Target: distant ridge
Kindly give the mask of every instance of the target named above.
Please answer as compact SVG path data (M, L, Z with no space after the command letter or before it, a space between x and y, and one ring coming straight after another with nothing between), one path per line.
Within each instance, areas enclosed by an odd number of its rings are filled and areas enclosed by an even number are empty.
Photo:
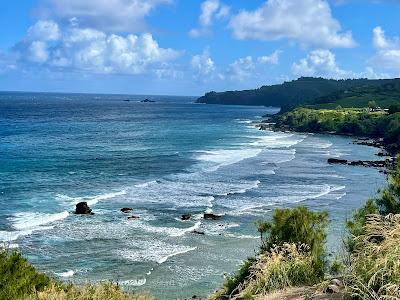
M269 106L290 107L304 103L311 103L316 99L332 94L336 92L359 87L376 87L393 82L400 82L400 79L378 79L374 80L366 79L353 79L339 80L319 78L309 77L301 77L296 80L291 81L280 84L267 86L263 86L257 89L239 91L213 92L209 92L197 99L196 103L239 105L258 105Z

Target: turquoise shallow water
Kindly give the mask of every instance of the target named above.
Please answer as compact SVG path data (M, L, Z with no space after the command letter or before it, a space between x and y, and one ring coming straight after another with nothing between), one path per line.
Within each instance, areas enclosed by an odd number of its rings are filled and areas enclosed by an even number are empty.
M259 107L242 107L194 104L191 97L56 94L0 93L0 240L19 248L39 269L59 278L76 282L114 279L128 289L148 289L160 299L181 299L194 295L206 295L222 283L224 275L236 269L241 261L257 249L258 239L254 224L257 219L269 218L274 208L303 204L318 210L329 209L332 221L329 238L330 252L339 251L344 219L379 187L384 184L384 176L374 169L326 164L327 157L344 157L350 159L375 159L376 149L352 144L350 138L258 131L251 122L274 109ZM95 212L95 216L76 216L72 214L75 203L86 200ZM220 221L206 221L200 217L207 211L224 215ZM119 210L129 206L140 219L131 221ZM182 213L192 213L193 219L186 222L179 220ZM144 98L155 99L156 103L139 103ZM205 236L191 233L194 229L205 231Z

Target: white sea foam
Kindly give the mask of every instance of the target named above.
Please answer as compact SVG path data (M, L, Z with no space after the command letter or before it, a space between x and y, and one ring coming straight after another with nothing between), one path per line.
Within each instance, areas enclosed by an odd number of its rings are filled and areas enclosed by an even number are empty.
M247 235L234 234L230 233L226 233L225 235L224 233L224 236L229 237L240 239L257 239L261 238L259 236Z
M14 249L19 248L19 245L15 243L4 242L0 242L0 249ZM1 237L0 239L1 241Z
M300 135L288 134L272 133L274 134L270 134L256 138L256 141L250 143L250 145L255 146L260 146L272 149L277 148L288 148L293 146L301 142L305 139L305 136Z
M250 158L255 157L261 153L263 149L256 149L251 148L247 149L226 149L210 151L205 151L195 156L195 158L202 161L209 162L216 164L217 166L211 170L215 170L222 166L225 166L237 163L243 160Z
M156 240L144 241L140 241L139 243L135 243L132 247L134 248L119 249L114 251L115 254L128 260L137 262L150 261L156 262L161 264L168 260L169 258L189 252L197 249L197 247L193 247L181 245L173 244L166 243L155 239Z
M17 213L12 217L8 219L12 222L12 227L18 230L34 230L43 225L44 225L65 219L70 215L67 211L63 211L63 212L52 214L33 212L23 212Z
M198 247L193 247L191 248L190 248L183 250L175 252L165 256L166 257L163 257L157 261L160 265L161 264L168 260L169 258L186 253L192 251L196 250L197 248Z
M65 211L60 213L52 214L33 212L23 212L17 213L13 216L8 219L11 223L14 230L10 231L0 231L0 241L9 242L14 241L23 236L27 236L32 234L33 232L38 231L48 230L54 228L54 226L43 226L48 224L63 220L69 216L69 212Z
M159 183L155 180L153 180L151 181L140 183L135 185L135 187L141 188L148 187L150 185Z
M49 230L54 228L54 226L41 226L39 227L38 227L26 230L8 231L0 231L0 241L7 242L14 241L18 239L23 236L27 236L32 234L34 231L38 231Z
M66 278L74 276L75 272L73 270L69 270L65 272L56 273L56 271L54 274L60 277Z
M193 232L194 230L199 229L201 225L201 221L197 221L193 226L186 228L167 227L163 227L153 226L146 224L142 223L142 224L138 226L143 230L153 233L159 233L166 234L172 237L180 237L186 234L187 233Z
M57 195L57 198L63 202L69 205L75 205L76 203L84 201L88 203L89 206L92 206L96 204L100 201L108 200L119 196L125 195L127 192L126 190L122 190L122 191L107 193L97 195L93 196L73 197L66 195L61 194Z
M146 284L146 278L142 278L140 279L125 280L117 282L121 285L130 286L135 286L137 287L142 286Z

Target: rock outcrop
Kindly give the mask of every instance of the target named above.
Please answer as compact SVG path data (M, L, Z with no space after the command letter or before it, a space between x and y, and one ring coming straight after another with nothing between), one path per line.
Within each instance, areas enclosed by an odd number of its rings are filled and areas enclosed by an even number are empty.
M92 209L88 206L87 202L78 202L80 203L76 204L75 214L86 214L93 215Z

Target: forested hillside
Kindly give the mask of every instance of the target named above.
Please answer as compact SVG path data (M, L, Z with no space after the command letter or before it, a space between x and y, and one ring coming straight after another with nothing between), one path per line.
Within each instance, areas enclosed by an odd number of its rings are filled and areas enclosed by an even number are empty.
M329 96L336 92L344 91L355 88L363 88L367 87L373 89L386 84L390 84L399 85L400 79L373 80L363 79L353 79L339 80L318 78L306 77L301 77L299 79L281 84L268 86L263 86L257 89L240 91L230 91L218 93L216 92L210 92L201 97L197 101L198 103L219 104L242 105L253 105L276 106L282 107L293 106L304 103L311 103L315 99L321 99L321 97Z

